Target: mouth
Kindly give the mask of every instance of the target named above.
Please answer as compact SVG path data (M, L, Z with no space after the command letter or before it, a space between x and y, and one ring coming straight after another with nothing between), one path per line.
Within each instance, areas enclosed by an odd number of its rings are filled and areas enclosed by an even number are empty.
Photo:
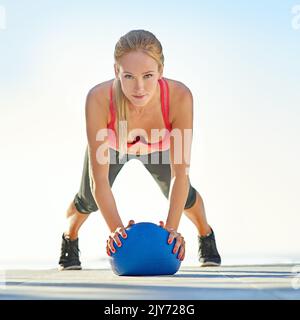
M137 96L133 95L134 98L138 99L142 99L147 95L141 95Z

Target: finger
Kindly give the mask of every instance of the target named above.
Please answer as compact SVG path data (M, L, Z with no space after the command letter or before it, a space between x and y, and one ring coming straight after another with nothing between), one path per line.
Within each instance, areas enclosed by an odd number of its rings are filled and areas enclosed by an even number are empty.
M178 255L178 259L182 261L185 253L185 249L184 245L181 245L179 251Z
M170 231L169 237L168 240L168 244L171 244L173 242L174 238L182 236L180 235L182 234L175 232L177 231Z
M121 235L123 238L124 233L126 233L125 231L125 227L118 227L115 231L110 234L110 235L113 239L116 235L117 236Z
M114 241L119 248L120 246L121 248L122 244L120 240L118 235L115 235L113 239L114 239Z
M106 242L106 251L109 256L111 255L110 251L110 247L109 240L110 242L109 238Z
M111 252L115 253L116 249L115 251L114 244L114 239L111 237L110 237L108 245Z
M168 238L168 244L172 244L174 239L174 235L170 234Z
M128 223L127 227L125 228L127 228L133 225L134 224L135 224L134 220L130 220Z
M174 248L173 247L173 252L174 254L178 252L179 249L182 244L182 238L176 238L176 242Z
M164 222L163 221L159 221L159 226L163 228L164 228Z
M106 247L106 252L108 256L112 256L111 255L110 251L108 247Z
M106 249L105 247L107 255L109 255L109 253L108 240L106 243Z
M183 261L185 257L185 251L183 255L180 260L181 261Z
M183 242L181 247L183 252L183 253L180 260L183 261L185 257L185 242L183 238Z
M126 239L127 238L127 234L125 230L126 229L122 229L121 231L121 235L123 239Z

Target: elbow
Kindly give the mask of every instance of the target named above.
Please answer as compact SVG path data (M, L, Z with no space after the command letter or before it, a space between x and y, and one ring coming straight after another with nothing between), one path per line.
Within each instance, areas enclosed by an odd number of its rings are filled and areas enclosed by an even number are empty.
M174 175L172 179L174 184L176 182L180 184L184 184L188 186L190 183L189 175L183 174L177 174L175 175Z
M181 168L179 169L181 170L174 170L174 178L182 179L185 180L183 179L188 179L189 181L189 166L185 166Z
M97 177L97 179L91 177L91 183L90 185L92 193L94 194L99 190L103 189L103 187L110 186L108 177Z

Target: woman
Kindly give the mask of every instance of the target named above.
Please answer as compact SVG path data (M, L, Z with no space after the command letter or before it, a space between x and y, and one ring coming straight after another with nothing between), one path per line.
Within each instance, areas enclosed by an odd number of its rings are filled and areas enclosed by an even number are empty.
M177 232L182 212L193 222L198 231L200 265L205 266L220 265L221 259L216 246L214 232L207 222L202 197L191 185L188 172L189 166L193 124L193 99L190 90L181 82L163 77L164 58L161 44L152 33L144 30L132 30L120 38L115 47L114 57L115 78L97 85L90 90L87 96L85 109L88 144L86 149L83 173L79 191L67 210L67 217L69 221L69 228L63 233L61 255L59 262L61 270L81 269L81 263L79 259L78 231L91 212L100 210L111 232L106 247L108 256L121 245L120 237L127 238L126 229L135 222L131 219L125 228L118 211L111 188L116 177L126 162L132 159L139 159L151 174L170 203L168 215L165 224L162 220L158 224L169 232L169 244L175 241L174 252L181 261L185 257L185 241L181 234Z

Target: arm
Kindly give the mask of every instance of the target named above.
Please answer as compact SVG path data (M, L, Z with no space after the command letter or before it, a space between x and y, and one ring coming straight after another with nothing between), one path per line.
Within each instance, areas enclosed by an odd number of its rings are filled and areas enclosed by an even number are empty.
M187 198L190 184L189 177L189 170L192 139L193 125L193 99L192 94L187 87L183 87L183 92L179 93L179 97L176 106L178 106L172 124L172 132L170 140L170 155L172 175L170 193L170 203L169 210L166 222L166 228L171 228L177 230L184 208Z
M119 227L124 227L118 212L115 200L110 186L108 177L109 169L109 152L107 124L108 117L107 110L104 105L105 99L103 95L103 89L95 87L89 91L86 100L85 110L86 120L86 129L88 141L90 165L90 169L92 181L92 193L97 204L111 232L115 230Z

